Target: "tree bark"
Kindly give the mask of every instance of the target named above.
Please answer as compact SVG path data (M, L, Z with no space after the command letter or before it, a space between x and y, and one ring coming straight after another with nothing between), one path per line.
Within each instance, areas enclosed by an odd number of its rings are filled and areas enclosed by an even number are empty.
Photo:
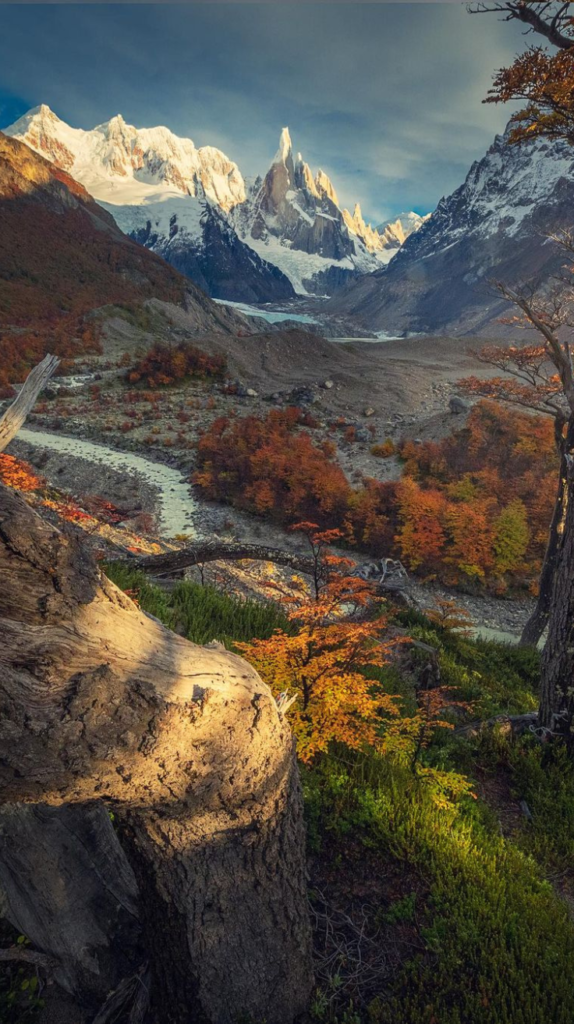
M83 992L85 1005L96 1010L124 977L136 971L143 959L136 879L117 838L108 813L101 802L53 807L29 804L6 805L0 808L0 885L6 901L5 916L22 934L33 938L34 945L44 951L54 963L50 973L67 992Z
M537 645L547 626L552 597L554 576L557 562L564 521L567 499L567 464L565 452L561 452L558 488L550 527L548 540L539 582L539 590L536 605L531 615L523 628L520 641L521 645Z
M140 893L141 953L151 961L154 1020L169 1024L197 1021L232 1024L244 1014L271 1024L289 1024L306 1008L312 984L309 925L305 890L304 841L299 785L292 736L267 687L247 663L217 646L199 647L172 633L146 615L101 574L72 531L62 533L39 518L15 493L0 487L0 798L4 806L3 821L18 819L21 803L49 805L40 815L69 804L106 805L114 811L117 834ZM94 996L82 973L82 948L66 965L69 986L85 1001ZM26 922L30 941L49 953L45 922L38 922L28 904ZM3 876L16 888L17 852L1 852ZM33 903L33 889L20 889L23 904Z
M569 420L565 447L566 482L566 508L561 542L557 553L548 623L548 636L542 659L541 684L541 700L539 714L540 725L563 737L571 748L574 742L573 728L574 714L574 414Z

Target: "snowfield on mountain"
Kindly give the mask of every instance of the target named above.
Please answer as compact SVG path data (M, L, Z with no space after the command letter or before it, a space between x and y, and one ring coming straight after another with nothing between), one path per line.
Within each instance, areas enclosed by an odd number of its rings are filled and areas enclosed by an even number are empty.
M5 133L23 142L73 176L115 219L124 232L160 255L214 297L251 303L281 300L300 294L330 295L345 284L382 266L397 252L397 238L405 238L423 222L416 214L401 215L397 233L380 232L364 222L357 203L353 215L339 207L335 188L323 170L314 175L299 154L295 162L288 129L282 131L279 151L266 176L248 185L236 163L212 146L196 147L191 139L178 137L166 127L137 129L118 115L91 130L72 128L43 103L5 129Z

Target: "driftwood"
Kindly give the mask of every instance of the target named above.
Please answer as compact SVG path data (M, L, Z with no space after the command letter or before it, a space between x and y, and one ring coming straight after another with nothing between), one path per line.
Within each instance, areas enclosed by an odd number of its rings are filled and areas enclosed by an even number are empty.
M32 409L40 392L54 373L59 365L59 358L48 354L29 374L17 397L0 419L0 451L3 451L24 423L29 413Z
M293 740L286 722L267 687L244 660L217 647L199 647L179 637L140 610L103 575L74 532L49 526L14 492L0 486L0 887L5 890L10 918L26 931L34 948L58 960L64 983L84 1005L114 989L129 990L128 981L117 983L117 974L140 977L146 960L150 967L151 1019L157 1022L234 1024L241 1016L274 1024L289 1024L306 1009L312 984L301 800ZM123 936L124 957L117 960L117 937ZM44 848L34 850L41 820ZM73 935L61 934L74 915Z
M197 541L183 548L158 555L140 557L132 560L132 564L153 576L170 575L190 567L216 561L233 561L248 560L269 562L292 569L296 572L314 576L317 571L317 563L312 557L275 547L238 542L208 541ZM363 563L350 570L344 570L367 580L372 581L380 591L404 591L408 586L408 574L400 562L389 558L385 558L378 561Z

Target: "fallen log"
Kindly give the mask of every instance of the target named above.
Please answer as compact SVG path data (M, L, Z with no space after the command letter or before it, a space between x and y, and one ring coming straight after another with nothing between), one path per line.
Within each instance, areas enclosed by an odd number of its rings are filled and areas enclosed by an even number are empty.
M490 729L498 728L503 735L519 735L528 731L536 734L549 733L549 730L538 730L538 716L536 712L513 715L502 714L489 719L481 720L474 720L454 729L454 735L473 738Z
M269 562L289 568L296 572L312 575L315 569L315 562L311 557L278 548L239 542L209 541L199 541L180 549L156 555L138 557L129 561L147 573L155 576L168 575L189 567L215 561L233 561L248 560Z
M130 559L130 563L152 576L170 575L190 567L216 561L234 561L249 560L273 563L313 577L322 571L321 564L310 556L280 548L241 542L218 541L197 541L183 548L156 555L138 557ZM390 559L382 559L377 562L358 563L354 568L345 567L345 574L355 574L366 580L371 581L380 592L399 592L408 589L408 575L400 562Z

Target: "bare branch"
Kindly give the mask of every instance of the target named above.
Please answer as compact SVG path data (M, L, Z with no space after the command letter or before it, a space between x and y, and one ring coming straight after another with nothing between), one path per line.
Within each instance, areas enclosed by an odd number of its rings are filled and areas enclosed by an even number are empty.
M554 308L549 315L547 309L535 306L534 301L524 290L520 292L503 284L499 283L497 287L501 295L522 310L526 318L545 340L547 347L548 355L558 372L570 410L574 413L574 375L569 347L560 341L554 329L556 325L560 325L565 323L560 298L556 297Z
M508 0L508 2L478 3L468 5L469 13L478 14L497 12L505 15L503 20L507 21L516 20L527 26L527 31L541 35L557 48L567 50L571 49L574 45L574 39L566 34L570 26L569 10L570 4L549 2L533 3L528 0Z
M26 963L45 970L50 971L60 966L59 961L53 957L21 946L15 946L8 948L0 948L0 962L5 962L12 961Z

